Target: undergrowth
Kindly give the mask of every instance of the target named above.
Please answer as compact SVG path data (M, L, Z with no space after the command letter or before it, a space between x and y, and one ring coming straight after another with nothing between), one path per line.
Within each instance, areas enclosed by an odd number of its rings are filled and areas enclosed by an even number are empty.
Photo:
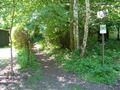
M94 83L101 83L105 84L116 85L118 77L119 79L120 77L120 46L119 48L120 42L118 41L110 41L112 40L105 42L105 60L104 67L102 67L102 55L101 44L99 43L95 43L89 44L89 47L87 49L86 54L83 58L79 58L80 52L80 50L76 50L71 52L68 50L53 50L53 53L48 54L50 55L53 55L56 59L56 60L59 64L63 65L63 68L67 71L71 71L76 72L81 79L87 81ZM92 45L92 49L91 47Z
M24 48L18 52L17 57L17 62L21 68L20 67L19 71L22 75L22 77L23 75L25 79L26 78L25 82L23 83L22 84L23 87L26 88L35 89L37 87L41 88L43 86L41 85L37 86L40 81L45 79L42 73L41 72L41 67L39 66L41 66L39 62L37 62L37 60L34 54L31 52L28 53L28 50Z
M34 54L33 53L28 51L28 50L24 48L20 50L17 55L17 62L20 66L22 68L30 68L32 69L30 70L35 69L39 66L39 63L38 63L36 58Z

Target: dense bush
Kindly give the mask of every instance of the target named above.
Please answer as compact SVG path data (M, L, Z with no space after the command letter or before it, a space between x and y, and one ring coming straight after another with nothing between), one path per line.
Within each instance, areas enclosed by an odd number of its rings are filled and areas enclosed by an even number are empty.
M28 50L24 48L20 50L17 55L17 62L21 67L22 68L33 67L37 67L38 65L38 63L33 53L28 51Z
M13 44L15 48L19 50L23 48L27 48L25 49L29 48L30 36L29 38L28 32L25 30L26 29L20 26L18 27L14 30L12 34L13 38Z

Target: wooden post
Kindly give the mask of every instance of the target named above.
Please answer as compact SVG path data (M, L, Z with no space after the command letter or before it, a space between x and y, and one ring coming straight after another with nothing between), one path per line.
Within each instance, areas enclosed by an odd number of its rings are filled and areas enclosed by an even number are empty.
M102 66L104 69L104 34L102 34Z

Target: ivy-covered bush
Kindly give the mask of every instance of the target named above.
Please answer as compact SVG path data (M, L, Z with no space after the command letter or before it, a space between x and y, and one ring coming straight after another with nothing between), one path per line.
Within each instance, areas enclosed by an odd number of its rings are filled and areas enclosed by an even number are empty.
M29 47L30 38L27 31L22 27L20 26L18 27L14 30L12 34L13 38L13 44L15 48L19 50L23 48L24 48L28 49Z
M19 67L24 68L31 67L35 69L39 64L37 61L37 60L34 54L33 53L28 51L27 49L23 48L20 50L19 51L17 55L17 63L21 66Z

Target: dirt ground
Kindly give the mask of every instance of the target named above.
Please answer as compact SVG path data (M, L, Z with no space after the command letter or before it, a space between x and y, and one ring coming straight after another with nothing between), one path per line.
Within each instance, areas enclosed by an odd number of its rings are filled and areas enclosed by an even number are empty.
M4 57L4 58L0 56L0 90L120 90L120 84L116 85L117 86L104 85L89 83L81 80L77 78L75 74L72 72L67 72L62 69L62 67L55 62L54 57L52 57L48 56L45 52L41 51L39 51L36 55L38 62L42 63L41 64L40 67L41 68L37 70L32 72L28 70L22 70L18 69L18 67L15 62L15 56L14 59L14 68L15 74L14 76L10 76L9 74L10 70L9 62L7 61L10 61L10 57ZM0 55L3 51L0 50Z

